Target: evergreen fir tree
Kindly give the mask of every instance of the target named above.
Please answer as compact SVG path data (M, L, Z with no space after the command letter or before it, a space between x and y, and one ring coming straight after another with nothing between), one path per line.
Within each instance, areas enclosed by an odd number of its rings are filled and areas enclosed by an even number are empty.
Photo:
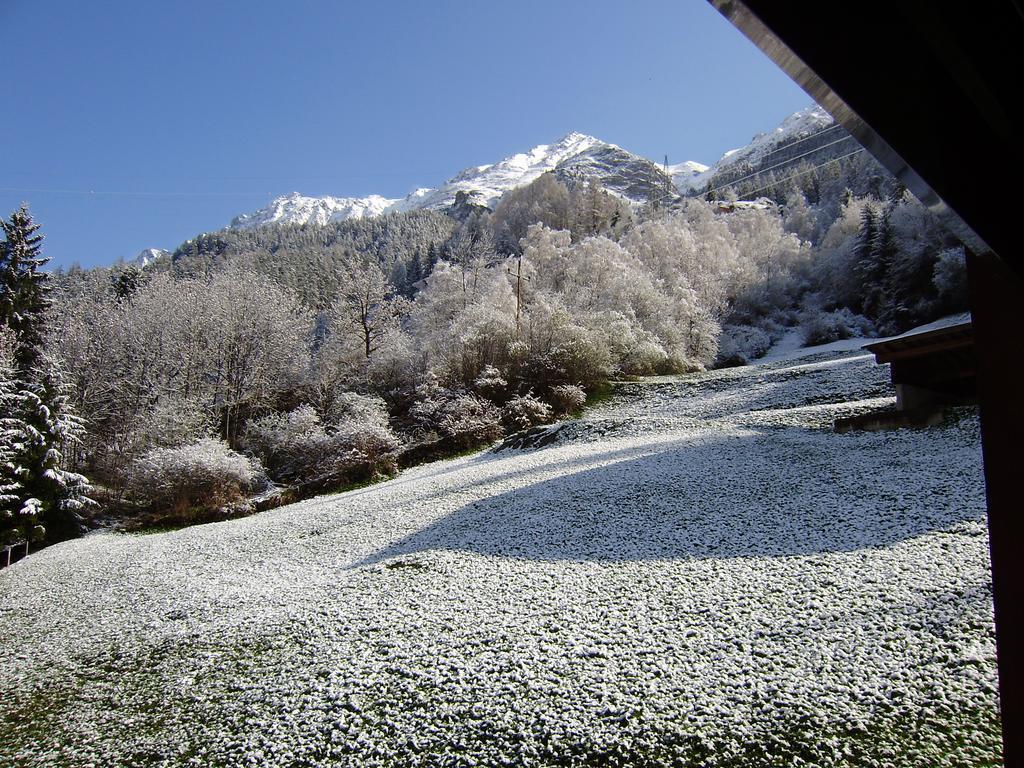
M43 237L38 234L39 225L34 222L26 207L22 207L1 224L5 240L0 245L0 325L7 325L16 335L15 365L17 373L23 378L34 369L41 359L45 334L45 317L50 306L48 274L41 269L49 261L39 253Z
M36 539L44 532L36 523L42 522L47 540L56 541L80 534L79 510L91 502L86 496L89 484L83 476L68 470L65 455L81 442L82 424L73 413L57 365L45 357L44 346L50 287L48 274L41 269L49 260L41 255L39 229L24 206L1 224L5 239L0 245L0 328L13 347L3 365L3 419L0 426L3 435L0 474L0 506L4 511L2 526L11 535Z
M416 293L416 286L425 276L423 262L420 249L418 247L414 252L407 271L407 280L408 286L407 297L410 298Z
M874 207L868 203L861 211L860 225L853 251L853 270L860 282L861 287L860 306L855 309L871 317L877 298L877 292L882 278L877 264L874 251L877 228L877 213Z
M890 219L891 208L887 206L878 217L871 242L871 267L872 283L868 288L872 303L865 309L868 316L885 324L887 319L894 311L894 297L891 292L891 273L897 258L897 248Z
M25 397L14 374L12 361L14 348L13 335L9 330L0 328L3 333L0 337L0 544L14 543L25 539L35 522L34 518L22 514L22 479L24 471L19 462L27 433L26 424L17 416L24 411Z
M47 541L55 542L78 536L81 532L81 510L94 503L87 495L90 485L84 476L68 469L81 442L84 430L81 420L73 413L60 371L51 361L44 361L36 380L27 386L23 394L23 423L24 437L17 459L21 469L21 516L42 521Z
M129 264L111 274L111 286L115 296L120 300L129 300L142 284L144 278L142 270L136 264Z

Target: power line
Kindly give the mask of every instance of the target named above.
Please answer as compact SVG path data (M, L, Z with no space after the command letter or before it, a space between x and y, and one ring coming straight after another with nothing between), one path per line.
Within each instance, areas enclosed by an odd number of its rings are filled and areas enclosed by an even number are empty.
M785 161L776 164L767 168L761 169L740 178L732 180L721 186L701 192L700 194L710 194L736 185L744 181L769 172L773 170L789 164L822 150L853 138L848 136L836 140L828 143Z
M784 179L775 181L745 194L749 195L753 195L776 185L783 184L794 179L807 174L831 164L853 156L868 150L862 147L859 149L803 171L797 173Z
M832 125L803 137L797 140L776 148L762 155L760 159L762 160L780 152L791 148L805 142L829 132L843 127L837 123L833 123Z
M105 198L233 198L245 196L256 196L265 198L269 193L255 193L255 191L240 191L240 193L226 193L226 191L107 191L92 189L45 189L17 186L0 186L0 193L12 193L18 195L82 195L86 197Z
M843 127L837 123L833 123L832 125L803 137L795 141L789 143L783 146L780 146L763 155L761 159L763 159L777 153L822 135L828 132Z

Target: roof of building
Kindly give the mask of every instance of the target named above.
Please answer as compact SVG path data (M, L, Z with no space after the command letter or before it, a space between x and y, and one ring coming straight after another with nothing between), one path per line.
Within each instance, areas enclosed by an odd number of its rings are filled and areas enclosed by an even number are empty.
M903 359L918 357L965 348L973 345L974 339L972 320L968 320L931 327L926 326L898 336L868 344L863 347L874 354L878 363L887 363Z

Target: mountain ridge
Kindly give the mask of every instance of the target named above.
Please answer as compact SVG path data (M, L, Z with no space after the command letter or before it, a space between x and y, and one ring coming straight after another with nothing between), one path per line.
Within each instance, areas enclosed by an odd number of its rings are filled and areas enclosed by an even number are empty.
M276 198L262 209L235 217L229 227L242 229L269 224L324 224L334 221L422 209L442 210L451 206L461 191L475 203L492 209L506 192L530 183L544 173L553 172L570 185L598 177L608 191L637 203L646 202L653 197L660 200L673 192L672 176L655 163L608 142L573 130L550 144L540 144L525 152L515 154L494 163L466 167L435 188L420 188L403 198L386 198L376 195L361 197L309 197L296 192Z
M783 148L810 140L835 130L835 144L851 138L820 106L814 104L787 117L771 131L756 134L747 145L727 152L711 166L692 160L665 166L590 135L573 131L548 144L540 144L525 152L513 154L496 162L465 167L437 187L422 187L402 198L388 198L374 194L362 197L306 196L296 191L273 199L266 207L233 218L228 228L243 229L272 224L320 224L422 209L445 210L452 206L461 192L471 203L493 209L504 193L530 183L544 173L551 172L569 186L598 179L606 190L635 204L669 201L678 197L698 195L711 186L718 186L722 179L737 179L750 170L756 173L786 155L775 155ZM805 148L823 148L820 141Z

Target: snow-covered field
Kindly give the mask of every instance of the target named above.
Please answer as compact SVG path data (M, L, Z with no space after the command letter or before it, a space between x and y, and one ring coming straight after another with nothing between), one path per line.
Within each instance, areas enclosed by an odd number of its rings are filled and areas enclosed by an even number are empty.
M492 452L416 468L385 484L319 498L241 520L150 536L98 535L50 548L0 573L0 765L140 765L644 765L988 765L998 761L998 714L978 421L968 410L927 431L834 434L833 418L892 401L887 369L856 349L686 377L621 385L620 395L567 427L544 449Z

